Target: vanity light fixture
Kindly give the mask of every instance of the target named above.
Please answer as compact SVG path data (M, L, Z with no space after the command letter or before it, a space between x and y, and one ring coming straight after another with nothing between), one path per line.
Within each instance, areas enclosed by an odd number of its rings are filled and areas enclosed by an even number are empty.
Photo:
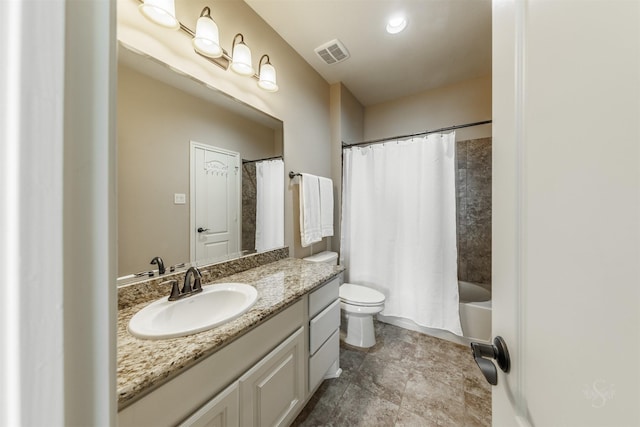
M259 72L258 70L259 77L258 86L264 90L271 92L276 92L278 88L276 80L276 73L275 69L270 62L269 56L265 54L261 58L259 62ZM266 62L262 61L266 58Z
M232 56L231 69L238 74L248 76L254 75L255 72L251 64L252 60L251 56L251 52L248 46L244 42L243 34L239 33L233 38L232 49Z
M172 29L177 29L181 26L175 15L175 5L174 0L144 0L142 4L139 7L139 11L149 20L161 26Z
M192 42L195 50L199 53L208 57L214 58L218 58L222 56L223 52L219 42L219 32L218 27L214 20L211 17L209 7L205 7L202 11L196 25L196 31Z
M239 33L233 38L231 55L220 45L218 27L211 15L210 7L204 7L197 21L195 32L180 22L175 16L175 7L174 0L137 0L140 4L139 9L142 14L151 21L166 28L179 29L191 36L194 49L196 53L225 70L231 69L238 74L251 77L258 81L258 86L265 91L272 92L278 91L278 86L276 82L276 72L267 54L263 55L259 62L257 75L252 65L251 51L245 43L243 34Z

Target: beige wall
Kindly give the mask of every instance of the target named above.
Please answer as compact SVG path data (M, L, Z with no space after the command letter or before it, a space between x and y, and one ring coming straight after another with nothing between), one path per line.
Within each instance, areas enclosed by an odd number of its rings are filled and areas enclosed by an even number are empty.
M240 153L242 159L260 159L282 154L280 140L273 130L153 79L122 65L118 69L118 100L117 104L118 152L118 276L150 269L149 261L155 256L161 256L168 265L189 261L190 188L189 184L190 140ZM174 205L174 193L186 194L186 204Z
M363 106L349 90L347 87L341 84L340 99L341 113L340 117L341 141L348 143L362 140L364 136L364 118L365 110Z
M491 119L492 102L491 95L491 75L475 79L409 96L377 105L366 107L364 120L365 124L364 138L367 140L416 133L456 125L487 120ZM456 130L456 140L464 140L491 137L491 125L484 125L471 128Z
M346 86L341 83L331 84L331 109L332 131L332 178L334 182L335 201L334 212L334 236L330 242L330 249L339 253L340 247L340 226L342 194L342 142L355 141L359 141L363 139L364 131L364 108Z
M286 171L293 170L328 176L332 174L329 105L329 85L270 27L243 2L239 0L217 2L212 9L212 15L219 27L222 46L229 52L233 36L241 31L254 56L254 67L263 53L267 53L276 69L280 91L276 93L267 93L257 88L255 80L222 70L194 53L188 36L184 33L167 30L148 22L137 10L138 2L134 0L118 0L118 38L120 42L152 56L222 91L283 121L284 125L284 154ZM290 246L292 256L299 257L312 253L309 248L301 248L299 234L294 226L298 221L298 214L294 210L294 196L298 191L298 186L290 183L288 179L285 197L285 244ZM176 14L185 25L193 29L202 7L209 5L206 1L176 2ZM314 251L325 249L325 244L314 247Z

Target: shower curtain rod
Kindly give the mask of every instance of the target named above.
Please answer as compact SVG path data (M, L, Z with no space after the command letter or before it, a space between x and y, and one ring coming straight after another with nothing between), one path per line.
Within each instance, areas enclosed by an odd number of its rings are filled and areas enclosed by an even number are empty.
M252 163L256 162L272 160L278 159L282 159L284 157L280 156L275 156L273 157L265 158L261 159L251 160L247 160L243 159L242 162L242 164Z
M390 141L403 138L408 138L418 136L425 135L459 129L487 124L492 124L492 119L483 121L453 126L427 131L417 133L398 136L365 141L357 143L348 144L342 141L342 147L345 148L364 145L373 144L377 143Z

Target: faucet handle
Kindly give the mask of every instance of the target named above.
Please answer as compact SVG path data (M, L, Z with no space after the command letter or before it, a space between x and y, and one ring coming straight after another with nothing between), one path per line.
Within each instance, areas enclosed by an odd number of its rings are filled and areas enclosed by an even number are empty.
M154 277L154 271L152 270L148 271L144 271L136 273L134 273L134 277L138 278L139 277L147 276L150 277Z
M178 280L173 279L175 280L170 280L162 283L170 283L172 286L171 293L168 299L169 301L173 301L179 299L181 295L180 296L180 291L178 283Z
M183 262L181 263L175 264L170 266L170 272L174 272L177 268L182 268L186 266L187 265Z

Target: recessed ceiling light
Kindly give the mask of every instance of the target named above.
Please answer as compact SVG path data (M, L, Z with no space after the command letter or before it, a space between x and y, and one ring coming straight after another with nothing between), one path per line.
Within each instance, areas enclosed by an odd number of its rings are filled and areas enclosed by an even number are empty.
M407 22L405 18L400 16L397 16L390 19L389 20L386 27L386 31L391 34L396 34L402 31L406 28L407 24Z

